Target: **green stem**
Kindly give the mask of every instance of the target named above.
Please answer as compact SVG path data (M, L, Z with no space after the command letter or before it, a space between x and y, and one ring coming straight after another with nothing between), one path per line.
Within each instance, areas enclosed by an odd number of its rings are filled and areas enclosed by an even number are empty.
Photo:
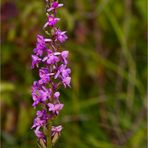
M51 135L51 128L52 126L51 121L49 121L47 126L44 126L43 131L44 135L45 133L46 139L46 145L44 146L40 143L42 147L43 148L52 148L52 144Z
M51 120L47 126L47 132L48 130L47 139L47 148L52 148L51 134L51 127L52 125Z

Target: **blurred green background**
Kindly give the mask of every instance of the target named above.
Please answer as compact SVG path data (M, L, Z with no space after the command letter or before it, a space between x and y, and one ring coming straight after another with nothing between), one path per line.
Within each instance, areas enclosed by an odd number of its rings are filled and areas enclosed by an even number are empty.
M58 126L61 122L64 127L60 138L54 148L146 148L147 141L146 130L147 132L146 119L147 108L146 104L147 92L146 88L147 74L147 52L146 48L147 34L147 21L146 0L62 0L65 6L64 8L60 9L58 16L61 17L60 27L68 32L69 39L62 47L70 51L70 66L72 70L72 88L67 90L61 89L62 95L61 99L65 105L60 115L55 122ZM36 74L30 69L31 63L31 57L32 51L35 46L36 39L36 35L43 32L42 27L46 20L45 9L45 4L43 0L2 0L1 5L1 49L2 53L1 60L1 85L0 89L1 97L0 105L1 109L1 144L2 148L30 148L37 147L36 138L31 128L35 114L35 111L32 106L31 87L33 81L37 79Z

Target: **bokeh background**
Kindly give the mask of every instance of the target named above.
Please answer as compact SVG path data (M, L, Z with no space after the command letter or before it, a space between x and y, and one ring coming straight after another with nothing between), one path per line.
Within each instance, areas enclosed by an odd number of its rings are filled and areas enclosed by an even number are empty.
M60 115L55 122L57 125L61 122L64 128L60 138L54 148L146 148L147 138L146 133L147 129L146 124L146 118L147 108L146 103L147 93L146 89L147 73L147 53L146 49L147 33L147 21L146 0L62 0L65 6L64 8L60 9L59 16L61 19L60 25L61 29L67 30L69 39L62 47L70 51L69 65L72 70L72 88L67 90L61 89L62 95L61 99L65 105ZM1 144L2 148L37 148L36 139L31 128L36 111L32 108L31 87L33 81L37 78L34 72L30 69L31 63L31 57L32 51L35 46L37 33L43 33L42 27L46 20L44 0L2 0L1 5L1 47L2 51L1 62L1 85L0 89L1 97L0 105L1 109Z

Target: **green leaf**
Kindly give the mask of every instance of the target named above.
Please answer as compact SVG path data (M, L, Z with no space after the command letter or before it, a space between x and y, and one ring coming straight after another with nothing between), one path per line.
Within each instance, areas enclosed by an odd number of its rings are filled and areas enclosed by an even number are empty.
M26 105L22 103L20 106L19 116L18 123L18 127L17 132L19 135L23 135L29 131L27 131L29 126L29 124L30 126L32 122L32 118L30 116L30 112Z

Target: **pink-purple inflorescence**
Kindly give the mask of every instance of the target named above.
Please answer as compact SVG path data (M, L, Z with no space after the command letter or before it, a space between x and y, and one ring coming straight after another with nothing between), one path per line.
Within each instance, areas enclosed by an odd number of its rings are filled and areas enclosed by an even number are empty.
M51 36L47 38L41 35L37 35L37 39L36 48L34 48L32 58L32 69L37 68L39 73L39 80L34 82L32 88L33 107L35 108L39 108L36 114L36 118L34 119L34 123L32 127L34 129L35 133L35 134L39 140L42 139L46 144L46 136L44 132L44 127L46 127L50 121L52 121L59 113L62 109L64 105L60 101L60 96L59 87L63 85L65 88L70 86L71 79L70 75L71 71L67 66L68 62L67 60L69 52L66 50L61 50L60 44L64 42L68 38L65 31L61 31L60 29L56 27L56 25L60 19L56 17L57 11L57 9L63 6L63 4L60 4L56 1L52 1L52 3L50 3L46 0L48 8L47 9L47 21L44 26L44 31L48 27L50 28L50 32L47 33ZM54 137L55 133L59 135L62 129L61 125L57 126L52 126L49 133L50 137Z

